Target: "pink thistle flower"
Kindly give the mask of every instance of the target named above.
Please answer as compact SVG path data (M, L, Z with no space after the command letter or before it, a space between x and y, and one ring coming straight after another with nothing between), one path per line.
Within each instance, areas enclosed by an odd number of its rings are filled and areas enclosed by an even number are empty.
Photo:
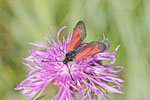
M115 93L123 93L120 88L121 86L120 82L124 82L125 81L121 80L117 74L124 68L120 66L116 66L112 67L116 60L115 56L116 52L120 46L117 46L113 53L107 51L111 45L107 42L108 45L106 49L102 52L86 58L78 61L74 61L68 62L68 67L69 65L71 75L69 74L67 66L63 63L59 61L63 61L65 57L65 53L72 34L70 32L66 40L63 36L63 40L62 43L59 39L60 32L67 26L65 26L60 29L57 34L57 41L54 41L54 39L51 34L51 39L50 41L47 37L43 37L48 41L48 45L46 45L40 42L36 41L34 42L36 43L30 43L28 44L42 48L42 50L38 50L30 49L30 51L29 51L31 55L23 59L28 63L23 63L30 68L25 80L24 80L14 89L18 90L22 89L22 93L26 96L28 96L28 100L34 99L34 100L38 98L43 92L44 90L50 82L55 85L59 87L59 92L50 100L74 100L74 98L73 94L76 93L78 94L78 100L82 100L86 98L88 96L89 100L93 100L92 96L93 94L97 96L100 100L102 99L107 100L105 96L108 96L108 92ZM97 62L101 61L105 61L111 61L107 64L103 65ZM44 62L42 61L57 61L59 62ZM106 40L104 35L104 39L101 42L107 41ZM112 85L108 85L108 82L114 84Z

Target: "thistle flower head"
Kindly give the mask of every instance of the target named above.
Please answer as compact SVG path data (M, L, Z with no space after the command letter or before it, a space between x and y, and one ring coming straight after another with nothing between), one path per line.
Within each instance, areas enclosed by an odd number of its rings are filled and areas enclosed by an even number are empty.
M58 93L52 98L50 99L55 100L74 100L74 98L73 94L76 93L78 94L78 100L82 100L88 97L90 99L88 100L93 100L93 94L97 96L100 100L102 99L106 100L106 95L107 97L108 92L117 93L122 93L120 90L121 85L120 82L124 82L125 81L121 80L117 74L121 71L123 67L119 66L113 66L111 65L115 64L116 59L115 56L117 49L118 51L119 46L117 46L115 50L111 53L106 51L108 50L110 45L106 40L104 36L104 38L101 42L105 41L108 45L104 52L102 52L78 61L71 61L66 64L62 62L65 58L67 50L67 46L71 38L72 33L69 33L67 39L63 38L62 43L59 39L60 32L67 27L63 27L58 31L57 36L57 41L55 41L51 34L51 40L50 40L46 37L44 37L48 43L47 45L37 41L34 42L36 43L28 43L30 44L38 47L42 50L38 50L30 49L30 56L29 56L23 59L26 61L25 65L29 67L30 69L26 77L15 89L18 90L22 89L22 93L26 96L28 96L28 100L35 99L36 99L42 94L44 90L50 83L56 85L59 89ZM108 64L104 64L98 63L102 61L109 61L109 63ZM108 83L112 83L112 85L108 85ZM47 61L52 61L50 62L45 62Z

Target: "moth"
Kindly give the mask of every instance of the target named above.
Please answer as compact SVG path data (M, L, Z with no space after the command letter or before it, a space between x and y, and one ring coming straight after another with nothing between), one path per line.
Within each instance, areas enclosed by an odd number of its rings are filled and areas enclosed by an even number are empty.
M93 41L89 43L83 43L84 38L85 40L86 34L86 29L85 25L83 21L79 21L73 31L72 37L67 47L67 52L64 60L63 61L64 64L66 64L71 61L75 60L76 61L87 58L88 57L98 53L102 52L106 49L106 45L103 43L97 41Z
M106 45L103 43L97 41L93 41L89 43L83 43L84 40L86 36L86 29L85 25L83 21L79 21L76 25L76 26L73 31L73 33L71 39L68 44L67 47L67 54L66 52L65 57L63 61L59 61L60 62L63 62L63 64L66 64L68 68L69 69L68 65L67 65L68 63L69 62L74 61L78 62L76 61L84 59L90 56L92 56L98 53L102 52L106 49ZM58 61L42 61L45 62L58 62ZM70 75L71 75L72 80L74 80L72 77L71 73L70 73L70 69L69 71Z

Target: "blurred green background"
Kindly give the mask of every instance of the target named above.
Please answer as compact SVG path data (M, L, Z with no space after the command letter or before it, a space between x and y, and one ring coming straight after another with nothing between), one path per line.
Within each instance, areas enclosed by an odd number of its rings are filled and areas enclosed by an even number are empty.
M150 100L150 91L149 93L150 85L150 48L150 0L0 0L0 100L26 100L27 97L21 95L20 91L14 91L14 89L25 77L29 68L23 65L22 62L23 62L22 58L29 56L29 49L33 47L26 43L33 42L36 40L46 43L43 38L45 35L49 37L50 27L51 25L53 29L52 32L55 37L58 29L65 25L68 26L67 29L63 30L61 36L67 37L68 32L71 31L79 20L83 20L85 22L87 30L87 36L85 41L99 40L103 39L102 38L103 31L111 44L111 47L109 51L113 51L118 44L122 45L117 53L117 60L116 64L124 66L124 69L121 73L121 78L127 81L123 83L123 87L122 89L125 94L114 94L110 96L113 98L107 98L110 100Z

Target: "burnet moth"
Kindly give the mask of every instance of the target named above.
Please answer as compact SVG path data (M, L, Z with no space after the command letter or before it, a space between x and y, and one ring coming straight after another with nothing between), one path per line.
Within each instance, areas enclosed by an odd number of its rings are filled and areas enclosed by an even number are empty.
M70 72L70 70L68 66L68 62L72 61L76 61L87 58L87 57L92 56L95 54L102 52L106 49L106 45L103 43L97 41L93 41L89 43L83 43L84 38L85 40L86 34L86 28L83 21L79 21L73 31L73 33L71 39L68 44L67 49L67 54L66 52L65 57L63 61L41 61L44 62L63 62L63 64L66 64L68 68L69 72L70 75L72 80L74 81L74 80Z

